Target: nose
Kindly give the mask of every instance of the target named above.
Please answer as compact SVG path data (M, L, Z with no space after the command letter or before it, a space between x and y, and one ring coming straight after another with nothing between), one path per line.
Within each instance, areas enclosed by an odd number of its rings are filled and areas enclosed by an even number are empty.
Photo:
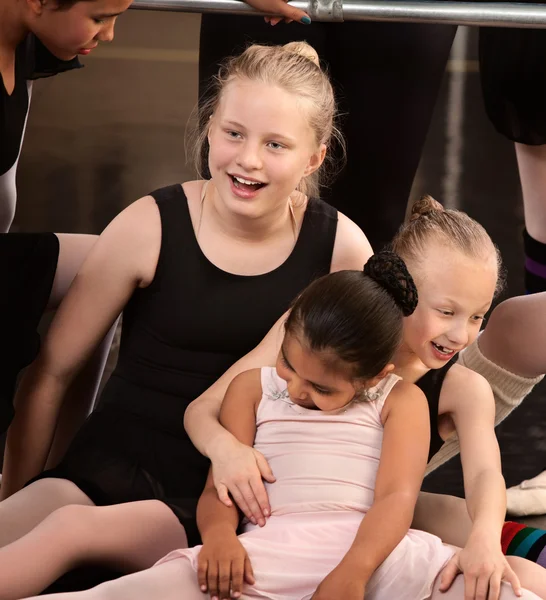
M298 382L296 378L291 378L287 383L287 387L290 397L296 399L303 400L305 397L305 393L302 386L300 382Z
M448 334L448 338L457 348L464 347L468 344L469 338L469 334L468 327L467 323L461 320L453 324L453 326Z
M112 19L112 21L104 25L96 37L98 41L105 42L110 42L114 39L114 35L115 19Z
M258 145L252 142L247 140L240 148L239 152L236 159L236 163L244 169L248 173L252 171L260 170L262 167L262 160L260 154L260 149Z

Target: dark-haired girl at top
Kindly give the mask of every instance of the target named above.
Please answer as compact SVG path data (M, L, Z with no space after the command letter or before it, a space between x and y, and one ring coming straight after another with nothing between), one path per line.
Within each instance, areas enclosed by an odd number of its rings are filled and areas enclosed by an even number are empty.
M16 191L15 180L17 164L22 144L31 98L32 80L55 75L81 66L77 55L88 55L100 42L111 41L114 35L114 26L117 16L129 7L130 2L125 0L3 0L0 4L0 232L8 231L15 212L16 202Z
M43 233L6 233L10 228L16 209L16 173L30 106L33 80L80 68L78 55L88 55L99 43L112 40L117 16L129 7L130 0L0 0L0 278L2 289L0 296L0 312L4 317L0 354L3 358L0 373L0 434L5 431L13 416L12 401L18 372L34 360L40 344L36 329L45 310L57 308L87 254L96 241L96 236ZM108 335L75 384L71 393L73 400L72 421L78 411L85 413L95 396L111 339ZM70 436L70 418L58 429L59 441L64 443ZM52 454L62 451L61 446L57 446ZM44 147L50 142L44 139Z
M410 316L417 304L417 290L402 261L392 253L379 253L369 260L364 270L333 273L313 282L296 300L285 323L285 332L275 366L241 372L230 384L221 408L220 421L242 442L254 446L269 461L276 474L276 482L268 485L272 513L265 528L247 522L238 537L238 509L221 504L210 475L198 507L198 522L204 545L172 552L152 568L79 594L52 595L59 600L176 600L203 600L206 591L213 598L303 600L322 596L314 592L325 577L337 568L344 568L345 580L336 599L354 598L372 600L463 600L464 595L459 585L445 593L439 591L438 573L456 551L431 534L409 529L426 462L429 438L428 407L423 391L394 374L393 358L401 342L403 316ZM48 545L56 547L56 534L42 530ZM499 596L503 600L517 598L507 585ZM537 600L535 594L523 590L520 597ZM67 558L56 556L61 565Z

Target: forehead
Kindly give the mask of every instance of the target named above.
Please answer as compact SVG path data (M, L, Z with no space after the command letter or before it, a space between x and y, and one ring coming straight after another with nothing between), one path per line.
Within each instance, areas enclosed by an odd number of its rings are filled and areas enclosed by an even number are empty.
M79 12L87 14L98 15L116 15L125 12L129 7L131 3L131 0L84 0L75 3L71 9L71 10L75 9Z
M340 388L346 382L347 378L334 356L327 352L318 352L311 350L305 342L302 343L297 335L286 333L282 347L286 358L297 373L299 377L324 385L326 387L335 387Z
M491 303L497 284L498 272L496 257L492 249L490 256L472 257L458 250L440 243L431 243L425 250L418 264L415 268L415 279L420 297L433 296L446 296L462 304L472 304L476 309Z
M269 133L276 132L289 134L294 137L312 136L313 132L309 124L308 111L302 99L278 86L262 82L243 79L234 78L225 85L221 95L218 107L218 113L222 119L236 121L246 126Z

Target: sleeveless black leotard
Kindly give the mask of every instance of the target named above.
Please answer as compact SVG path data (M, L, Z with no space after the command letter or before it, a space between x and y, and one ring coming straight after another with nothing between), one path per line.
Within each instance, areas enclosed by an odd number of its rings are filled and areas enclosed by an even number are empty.
M191 545L199 542L195 521L196 504L205 484L209 463L194 447L184 429L183 418L187 405L218 379L231 365L257 345L299 292L317 277L329 273L337 225L337 211L320 200L310 199L295 248L285 262L271 272L255 276L239 276L222 271L205 257L196 240L184 191L179 184L152 193L160 210L162 233L161 249L154 279L148 288L136 290L124 310L121 343L118 364L103 392L98 409L90 416L58 467L39 476L65 478L75 482L98 506L148 499L160 499L170 506L185 527Z
M445 366L439 369L431 369L415 383L422 390L426 397L429 407L430 431L431 437L429 449L428 462L437 453L444 443L444 441L440 436L438 429L438 420L439 402L441 390L445 377L449 370L457 361L459 355L455 355Z

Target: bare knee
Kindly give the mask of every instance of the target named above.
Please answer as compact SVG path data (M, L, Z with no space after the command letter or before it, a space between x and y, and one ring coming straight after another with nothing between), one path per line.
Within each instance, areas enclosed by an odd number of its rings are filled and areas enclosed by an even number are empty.
M422 492L419 495L412 524L413 528L422 530L440 537L443 541L452 545L464 547L472 524L467 512L465 500L454 496Z
M35 527L54 511L63 506L71 504L93 505L92 501L72 482L62 479L46 478L35 482L9 497L0 503L0 547L10 543L23 536Z
M141 504L146 513L147 518L151 524L171 526L175 524L180 524L178 519L173 512L164 502L157 500L148 500L137 503Z
M145 567L150 566L169 552L175 549L187 547L188 543L185 530L174 513L165 503L157 500L149 500L131 504L135 514L135 523L142 525L142 535L148 550L144 552L145 558Z
M88 496L75 484L67 479L55 478L44 478L34 482L0 504L0 508L6 502L11 500L16 501L19 496L23 502L22 494L31 495L36 497L44 507L51 507L49 512L70 504L74 504L92 506L94 505Z
M506 556L507 560L519 579L522 587L527 590L527 595L523 594L522 598L546 598L546 569L536 563L521 557L513 556Z

